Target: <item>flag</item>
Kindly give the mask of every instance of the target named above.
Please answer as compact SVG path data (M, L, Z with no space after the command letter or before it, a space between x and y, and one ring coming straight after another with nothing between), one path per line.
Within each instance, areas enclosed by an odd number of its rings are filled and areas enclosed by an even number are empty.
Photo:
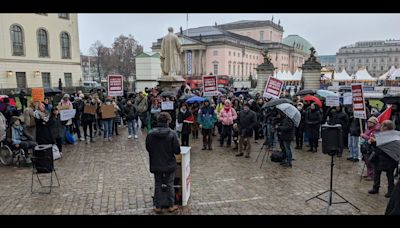
M382 122L386 120L390 120L391 115L392 111L392 106L390 105L383 113L378 116L378 120L381 125L382 123Z

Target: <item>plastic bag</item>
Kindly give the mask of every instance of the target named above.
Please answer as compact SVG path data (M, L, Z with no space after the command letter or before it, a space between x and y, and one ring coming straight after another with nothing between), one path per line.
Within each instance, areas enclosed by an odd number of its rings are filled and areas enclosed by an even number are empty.
M58 145L53 144L52 148L53 154L53 160L56 160L61 158L61 155L58 147L56 146Z
M67 142L71 144L76 144L76 140L74 136L73 137L73 133L72 135L69 130L66 130L65 133L65 137Z

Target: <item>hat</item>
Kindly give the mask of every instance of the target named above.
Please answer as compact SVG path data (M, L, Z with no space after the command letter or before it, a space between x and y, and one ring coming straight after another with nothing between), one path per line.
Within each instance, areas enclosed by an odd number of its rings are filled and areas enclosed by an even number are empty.
M65 98L70 98L70 95L68 94L66 94L62 97Z
M377 124L379 122L377 118L373 116L369 118L368 121L369 122L371 122Z

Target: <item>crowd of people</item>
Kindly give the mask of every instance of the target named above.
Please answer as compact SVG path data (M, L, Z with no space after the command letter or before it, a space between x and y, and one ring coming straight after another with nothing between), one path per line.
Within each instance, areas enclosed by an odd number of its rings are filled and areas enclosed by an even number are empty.
M72 96L65 94L59 104L54 104L47 98L42 102L30 102L21 114L6 103L2 111L6 120L12 145L23 148L27 156L29 150L39 144L55 144L61 153L63 144L75 143L73 135L78 139L87 143L94 142L96 136L102 137L104 141L113 141L113 135L119 135L118 129L120 125L128 127L128 139L137 139L139 127L148 134L146 147L150 154L150 171L159 174L160 166L167 163L168 170L162 172L174 172L173 166L168 158L179 152L178 146L190 146L190 141L198 139L200 131L202 138L202 150L213 150L215 137L219 147L228 147L237 152L235 156L249 158L253 144L263 144L268 151L280 150L285 155L281 165L286 168L292 168L292 141L295 141L295 150L303 151L304 146L308 147L308 152L317 153L320 145L321 125L325 123L332 125L341 124L343 146L349 150L348 161L359 162L360 152L367 168L367 174L363 177L367 181L373 181L373 188L368 192L373 195L379 192L381 171L387 172L388 190L385 196L390 197L394 187L394 175L398 175L398 163L376 146L375 135L378 131L400 130L400 113L397 105L393 103L391 119L380 123L377 117L385 110L375 111L367 102L367 122L354 117L351 105L332 107L327 107L322 99L322 105L312 101L304 101L302 96L290 96L285 93L281 96L290 99L301 115L301 121L298 125L286 114L273 106L264 107L271 101L257 93L254 97L244 94L238 94L232 89L215 97L206 97L200 102L187 102L182 97L202 96L200 91L194 91L183 85L176 93L164 95L159 88L147 89L136 94L122 97L106 97L101 90L91 94L85 95L79 91ZM75 117L67 120L60 120L60 110L76 109ZM113 105L115 114L112 118L103 116L102 107ZM171 149L161 152L161 138L173 143ZM156 196L160 190L157 186L163 178L170 180L169 176L156 176ZM162 106L163 102L173 103L172 108L164 110Z

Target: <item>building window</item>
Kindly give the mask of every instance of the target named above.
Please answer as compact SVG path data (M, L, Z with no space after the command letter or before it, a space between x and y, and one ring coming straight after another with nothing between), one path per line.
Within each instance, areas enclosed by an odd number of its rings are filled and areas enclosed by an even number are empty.
M260 35L259 33L260 37L260 41L263 41L264 39L264 31L260 31Z
M12 46L13 50L12 51L14 56L23 56L24 54L24 38L22 28L18 25L12 25L10 29L11 35Z
M233 56L236 56L236 52L233 52Z
M69 19L69 13L60 13L58 14L59 18L65 19Z
M395 62L399 61L398 60L397 56L395 59Z
M46 88L50 88L51 86L51 82L50 73L46 72L42 72L42 79L43 87Z
M389 58L389 62L393 61L391 60L393 59Z
M270 31L270 39L272 42L272 31Z
M231 63L229 61L228 66L228 75L231 75Z
M27 88L26 79L26 73L24 72L16 72L16 78L17 84L17 88Z
M214 65L214 75L218 75L218 65L216 62Z
M213 56L217 56L218 55L218 51L213 51Z
M369 63L369 59L366 59L366 63Z
M384 67L382 65L381 67L381 71L383 71Z
M66 87L68 88L73 86L72 79L72 73L64 73L65 87Z
M39 57L49 57L48 46L48 36L46 30L42 29L39 29L37 33L37 37L39 50Z
M381 62L384 62L384 58L381 58Z
M61 41L62 57L63 59L67 59L71 58L70 51L70 37L67 32L62 32L61 35L60 39Z
M236 75L236 65L237 64L233 63L233 75Z
M342 63L342 59L339 59L339 63L341 64Z
M374 60L375 64L377 62L375 57Z
M230 52L229 50L228 55L231 56L231 51Z
M256 56L257 61L258 60L258 56Z
M373 69L376 70L376 66L373 66Z
M344 63L347 63L347 59L346 60L345 58Z
M358 62L361 63L361 59L360 58Z

